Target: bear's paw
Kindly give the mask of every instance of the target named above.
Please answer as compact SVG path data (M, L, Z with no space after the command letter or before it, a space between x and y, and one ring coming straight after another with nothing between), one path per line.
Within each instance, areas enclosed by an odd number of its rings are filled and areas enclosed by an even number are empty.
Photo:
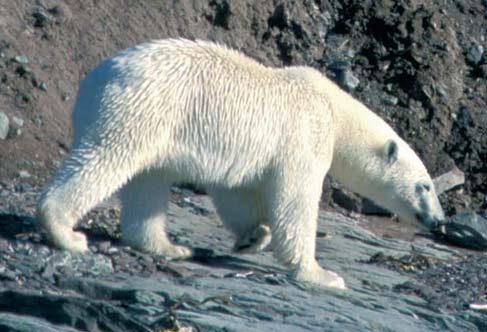
M346 285L344 279L334 272L326 270L322 268L317 264L312 268L310 268L299 270L295 275L296 280L316 285L320 287L332 288L339 289L346 289Z

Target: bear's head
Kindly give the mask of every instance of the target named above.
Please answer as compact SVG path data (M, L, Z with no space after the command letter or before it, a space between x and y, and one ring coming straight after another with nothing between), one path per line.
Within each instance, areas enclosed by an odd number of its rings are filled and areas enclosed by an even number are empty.
M333 114L335 141L332 162L329 170L329 174L349 189L371 199L383 207L398 215L402 220L419 223L431 229L444 219L444 214L437 197L433 183L423 163L410 146L394 132L393 128L366 106L342 90L335 84L324 78L320 81L327 87L322 90L330 104Z
M399 139L389 139L378 151L374 151L375 157L371 162L371 171L376 179L374 186L377 186L367 195L379 204L396 214L403 220L411 222L419 223L431 229L444 219L444 214L435 191L435 188L431 178L422 162L416 154L406 143Z
M421 160L405 141L389 131L385 134L371 133L359 136L363 139L356 139L356 135L351 135L337 143L330 171L330 175L349 189L371 199L376 203L397 215L404 221L423 225L429 229L433 228L444 219L444 214L436 194L433 182Z

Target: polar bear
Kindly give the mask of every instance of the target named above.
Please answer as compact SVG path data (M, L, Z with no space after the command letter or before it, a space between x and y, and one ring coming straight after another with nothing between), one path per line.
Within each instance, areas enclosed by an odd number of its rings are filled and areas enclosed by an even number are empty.
M72 251L87 251L86 236L72 230L78 220L98 203L119 190L122 204L121 225L123 240L134 248L175 258L183 258L192 255L189 248L171 243L165 232L170 184L184 181L207 186L224 224L235 234L238 243L249 237L255 236L258 244L249 244L252 250L266 246L271 232L275 257L288 267L297 279L328 287L345 288L344 280L335 273L321 268L315 258L315 237L322 182L327 173L352 190L372 199L405 219L431 226L444 217L431 178L418 156L385 122L315 69L303 67L269 68L237 51L209 42L174 39L149 42L120 52L102 62L81 82L72 117L73 135L71 151L60 169L43 191L38 204L37 221L51 242L58 247Z

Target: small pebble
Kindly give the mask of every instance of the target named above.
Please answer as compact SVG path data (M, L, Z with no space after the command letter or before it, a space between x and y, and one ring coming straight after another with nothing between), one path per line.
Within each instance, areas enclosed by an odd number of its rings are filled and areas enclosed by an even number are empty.
M7 116L4 112L0 112L0 139L6 139L8 135L9 129L9 120Z
M473 310L486 311L487 311L487 303L471 303L470 305L469 303L469 308Z
M40 117L36 117L33 121L35 125L39 128L41 128L43 123L41 118Z
M110 254L114 254L119 252L119 250L115 247L110 247L109 249L108 247L107 253Z
M355 57L355 53L353 49L347 49L345 53L345 57L349 59L353 59Z
M12 119L12 123L18 127L22 127L24 123L24 120L22 118L14 116Z
M340 73L340 80L339 82L341 86L347 88L345 89L353 90L358 87L359 83L360 85L360 80L356 77L352 71L348 69L345 70Z
M394 106L398 104L398 98L394 96L390 95L387 95L383 100L384 104L391 106Z
M468 49L466 57L467 57L468 62L474 65L476 65L480 62L481 62L484 50L483 46L479 44L475 43Z
M23 65L25 65L29 63L28 58L24 55L19 55L12 58L13 63L14 62Z
M21 178L30 178L31 176L31 174L29 172L25 170L22 170L18 172L18 176Z
M98 244L98 248L97 248L99 252L103 253L107 253L110 248L111 244L109 241L103 241Z
M441 85L436 84L434 87L435 88L435 92L441 97L445 97L446 95L446 91L444 89Z

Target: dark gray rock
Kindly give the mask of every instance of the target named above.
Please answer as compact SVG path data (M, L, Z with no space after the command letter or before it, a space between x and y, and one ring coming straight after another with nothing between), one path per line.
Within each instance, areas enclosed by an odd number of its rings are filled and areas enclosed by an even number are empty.
M270 27L276 27L279 29L285 29L289 27L290 23L289 14L284 3L279 3L275 8L274 12L270 18L269 18L268 22Z
M24 316L31 316L44 319L58 326L75 326L82 331L119 331L148 332L152 330L144 326L116 307L108 303L104 303L94 300L90 300L79 296L50 294L46 294L36 291L16 291L4 290L0 292L0 311L7 312Z
M34 24L33 22L34 27L42 28L47 26L51 24L53 20L51 16L47 13L43 7L39 6L37 7L36 7L32 13L32 16L34 20Z
M446 224L441 225L437 235L452 243L462 247L471 248L481 250L487 250L487 215L480 215L473 213L462 213L454 216L449 219Z
M12 313L0 313L0 330L7 332L33 332L31 331L40 332L83 332L80 330L66 326L62 326L50 323L44 319Z
M339 188L333 188L332 191L332 196L333 202L340 206L341 207L349 211L359 212L361 211L361 207L360 200L357 195Z
M378 205L374 202L373 201L363 197L362 202L362 207L360 212L363 214L368 215L391 215L391 213L387 210Z
M399 99L396 97L391 95L387 95L383 100L384 104L390 106L394 106L398 104Z
M213 15L207 15L207 17L213 25L221 27L225 29L229 29L229 21L231 17L232 13L229 1L223 0L214 0L210 2L210 7L212 7L214 11Z
M328 67L329 69L338 73L338 76L340 76L340 73L347 70L351 67L351 62L347 59L337 59L333 61L332 61L330 65Z

